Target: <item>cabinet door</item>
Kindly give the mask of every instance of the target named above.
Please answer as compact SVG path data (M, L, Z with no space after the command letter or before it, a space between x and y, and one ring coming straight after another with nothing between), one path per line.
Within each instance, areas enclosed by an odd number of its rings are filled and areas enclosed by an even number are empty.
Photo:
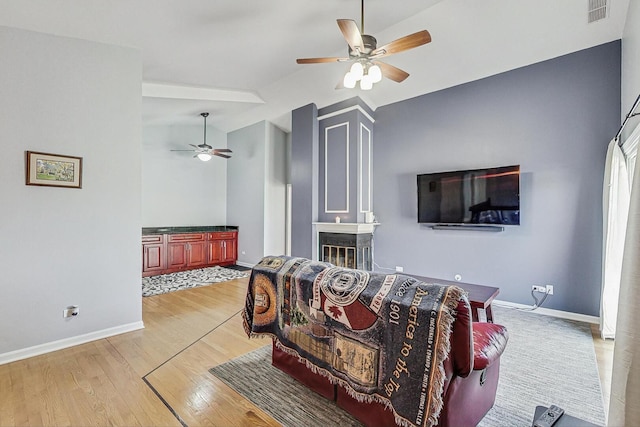
M218 240L210 240L208 243L208 264L217 264L223 261L223 247L222 242L224 241Z
M145 277L164 273L166 266L165 239L165 235L142 235L142 276Z
M212 265L221 264L229 264L234 263L237 259L237 232L211 232L207 234L208 246L208 264Z
M191 242L187 244L187 266L200 266L205 265L207 261L206 250L206 244L205 240L200 242Z
M173 242L167 244L167 269L181 268L187 265L187 243L181 242Z
M224 257L223 262L235 262L237 259L237 243L236 239L226 239L222 242L224 242Z
M163 248L164 245L161 243L154 243L152 244L143 244L143 273L150 273L163 270L165 268Z

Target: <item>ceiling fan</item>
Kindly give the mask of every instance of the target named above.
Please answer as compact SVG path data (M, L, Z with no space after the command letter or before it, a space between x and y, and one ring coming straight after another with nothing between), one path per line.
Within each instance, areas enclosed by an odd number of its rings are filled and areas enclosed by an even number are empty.
M203 143L198 145L190 144L189 145L195 148L194 149L184 150L170 150L173 151L191 151L196 153L195 157L199 158L202 161L208 161L214 156L218 156L227 159L231 158L231 156L223 153L232 153L232 150L224 148L222 149L215 149L211 146L206 143L206 119L210 113L204 112L200 114L204 119L204 136Z
M380 47L377 47L377 40L372 36L364 33L364 0L361 0L361 28L359 29L355 21L350 19L338 19L337 23L349 47L349 57L300 58L295 61L299 64L306 64L353 61L353 64L342 81L337 85L336 89L347 88L354 88L357 82L360 81L360 88L367 91L384 76L396 82L402 82L409 76L407 72L389 64L377 60L378 59L414 48L431 42L431 37L428 31L424 30L400 38Z

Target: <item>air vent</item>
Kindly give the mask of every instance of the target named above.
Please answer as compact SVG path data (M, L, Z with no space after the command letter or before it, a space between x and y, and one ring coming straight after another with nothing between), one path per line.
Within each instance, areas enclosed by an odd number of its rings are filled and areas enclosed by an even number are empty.
M608 11L608 0L588 0L588 23L592 23L603 19L607 17Z

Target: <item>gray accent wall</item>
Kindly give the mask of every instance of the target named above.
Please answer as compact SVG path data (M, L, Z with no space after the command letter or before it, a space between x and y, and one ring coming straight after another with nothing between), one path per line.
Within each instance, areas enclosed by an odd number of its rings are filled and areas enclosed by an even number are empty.
M4 27L0 27L0 138L2 149L0 160L0 192L2 203L0 210L0 264L2 268L0 283L0 310L4 317L0 324L0 363L128 331L142 327L140 221L141 209L141 56L138 50ZM82 189L30 186L25 185L25 154L26 150L83 157ZM79 305L78 317L63 319L63 309L70 305Z
M319 110L319 173L318 186L319 191L318 222L334 222L338 216L342 222L349 223L364 222L365 217L364 213L370 211L372 206L371 159L373 124L369 117L374 114L363 101L356 97L341 103L335 104Z
M544 307L597 316L599 312L601 272L602 200L603 171L607 145L620 125L621 42L610 43L459 86L378 108L375 114L373 159L374 169L374 211L381 224L376 230L374 256L379 271L389 271L401 265L405 272L451 280L459 273L465 282L501 287L498 299L528 305L534 303L530 293L532 284L553 284L556 292L545 301ZM521 224L500 233L469 231L436 231L417 223L416 175L426 173L515 164L521 165Z
M318 111L315 104L309 104L292 111L291 154L291 163L290 167L291 175L291 255L313 259L316 249L316 237L311 223L317 221L318 201Z

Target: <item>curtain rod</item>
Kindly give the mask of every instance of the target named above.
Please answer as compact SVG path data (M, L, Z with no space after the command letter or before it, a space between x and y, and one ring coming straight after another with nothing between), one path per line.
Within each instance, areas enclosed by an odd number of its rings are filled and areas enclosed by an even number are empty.
M623 131L623 130L627 123L630 118L635 116L640 115L640 113L633 113L640 102L640 95L638 95L631 109L625 118L623 122L614 139L618 141L618 145L621 147L623 144L621 140L619 139Z

